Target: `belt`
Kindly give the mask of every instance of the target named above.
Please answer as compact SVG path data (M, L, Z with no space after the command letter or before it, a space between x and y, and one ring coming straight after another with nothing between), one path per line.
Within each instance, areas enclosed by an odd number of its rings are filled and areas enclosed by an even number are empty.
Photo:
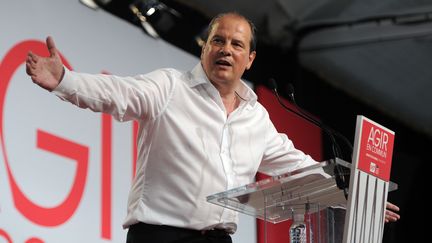
M194 234L198 234L210 236L220 236L229 235L229 233L225 230L216 228L204 230L197 230L177 227L165 225L156 225L140 222L131 226L132 227L141 228L145 228L148 230L166 230Z
M225 235L229 235L229 234L226 230L222 229L214 228L215 229L201 230L200 229L200 233L203 235L222 236Z

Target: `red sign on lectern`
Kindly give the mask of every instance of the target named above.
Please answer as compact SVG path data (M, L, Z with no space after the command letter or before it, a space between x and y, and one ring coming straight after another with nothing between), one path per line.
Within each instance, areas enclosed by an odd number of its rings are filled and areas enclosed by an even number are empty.
M360 142L358 149L358 169L377 177L385 181L389 181L390 177L391 166L394 143L394 132L380 125L365 117L361 116Z

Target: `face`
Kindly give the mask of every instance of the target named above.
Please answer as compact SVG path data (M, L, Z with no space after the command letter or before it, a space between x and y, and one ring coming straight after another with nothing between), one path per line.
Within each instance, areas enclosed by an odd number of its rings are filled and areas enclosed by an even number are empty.
M201 58L202 65L205 72L210 81L215 84L228 84L233 85L239 82L245 70L248 70L251 66L256 54L255 51L250 52L250 42L252 33L248 22L239 16L231 15L227 15L222 17L214 24L206 42L202 49Z

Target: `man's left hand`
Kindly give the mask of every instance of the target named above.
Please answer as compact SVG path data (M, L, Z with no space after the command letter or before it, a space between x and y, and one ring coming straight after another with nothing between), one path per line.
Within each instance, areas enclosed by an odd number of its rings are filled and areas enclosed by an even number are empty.
M395 222L400 219L400 215L397 213L395 212L399 212L399 207L389 202L387 202L386 206L385 219L385 223L391 222Z

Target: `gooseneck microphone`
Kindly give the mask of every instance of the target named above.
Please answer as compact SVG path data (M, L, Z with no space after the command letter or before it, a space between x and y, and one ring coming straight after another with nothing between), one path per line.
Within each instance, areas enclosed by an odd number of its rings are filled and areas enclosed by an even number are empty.
M318 120L315 119L302 109L297 103L295 99L294 92L294 88L292 84L288 82L288 95L290 100L289 101L296 107L298 111L306 117L312 122L316 122L316 125L322 128L327 130L334 136L342 140L344 143L349 149L349 159L351 159L353 150L353 147L350 141L343 135L342 134L323 123ZM341 153L341 150L337 143L336 145L339 151L339 153ZM343 159L344 159L341 154L340 154L337 156ZM281 102L280 99L279 102Z
M309 122L322 129L330 139L332 143L332 153L333 157L340 157L341 155L340 147L339 146L335 139L334 135L331 129L318 120L315 119L310 116L299 107L295 101L294 94L294 89L293 87L290 83L288 87L289 88L288 93L290 103L294 105L294 107L298 110L295 110L285 105L282 101L278 92L277 87L276 81L274 79L270 79L271 88L279 103L283 108L308 121Z
M322 129L329 138L331 142L332 155L334 159L338 158L342 158L342 155L340 147L335 138L335 136L343 140L350 149L350 155L352 155L352 146L350 142L342 135L333 129L316 119L311 116L306 112L296 103L294 95L294 89L292 85L288 83L288 90L289 102L295 106L296 110L295 110L287 106L283 103L277 90L277 85L275 80L272 77L269 81L273 92L277 99L279 104L286 110L296 115ZM348 194L349 178L348 176L350 171L342 167L336 163L334 171L337 185L339 189L343 190L346 198L347 198Z

